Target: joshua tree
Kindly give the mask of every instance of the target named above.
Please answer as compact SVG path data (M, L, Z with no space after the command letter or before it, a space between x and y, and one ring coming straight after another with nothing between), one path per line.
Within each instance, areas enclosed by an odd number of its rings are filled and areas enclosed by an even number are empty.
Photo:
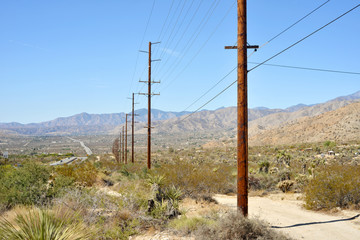
M287 151L283 150L282 151L278 151L278 153L276 157L277 158L277 162L278 164L282 162L284 164L288 167L290 167L291 155L285 152Z

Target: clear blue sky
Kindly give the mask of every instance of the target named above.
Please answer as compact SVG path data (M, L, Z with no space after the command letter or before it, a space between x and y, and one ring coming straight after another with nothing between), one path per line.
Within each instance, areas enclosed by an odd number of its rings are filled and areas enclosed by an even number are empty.
M153 59L161 58L161 62L153 62L153 80L162 82L154 85L153 90L162 94L153 98L153 108L170 111L182 111L236 66L236 50L224 50L224 46L236 44L236 0L156 0L150 17L154 0L64 0L54 1L2 0L0 4L0 79L1 86L0 101L0 122L18 122L25 123L45 121L82 112L99 113L130 112L132 102L127 99L133 92L146 91L144 83L138 83L138 79L147 80L147 67L148 55L137 50L147 50L149 41L162 43L153 46ZM283 108L300 103L310 104L322 102L341 95L347 95L360 90L360 76L308 71L261 66L249 74L249 107L265 106L271 108ZM349 14L268 63L360 72L360 7ZM248 43L261 45L325 1L283 0L274 1L262 0L248 0ZM358 4L358 1L340 1L332 0L315 13L252 55L248 61L259 62L275 54ZM236 105L236 88L233 87L204 108L211 109ZM235 71L201 100L188 110L194 110L219 92L236 79ZM147 107L147 98L139 95L137 108Z

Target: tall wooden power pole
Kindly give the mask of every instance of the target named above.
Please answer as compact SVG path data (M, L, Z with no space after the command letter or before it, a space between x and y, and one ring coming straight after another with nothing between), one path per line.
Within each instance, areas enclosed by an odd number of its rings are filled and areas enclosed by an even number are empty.
M132 130L131 133L132 137L131 144L131 162L134 163L134 130L135 118L136 114L134 112L134 105L135 107L134 96L135 95L133 92L132 97L132 115L131 113L132 117L132 128L131 126Z
M127 130L128 116L130 114L126 114L125 129L125 164L127 164Z
M148 63L149 64L148 71L148 81L139 81L142 82L148 83L148 93L138 93L141 95L148 95L148 126L146 127L148 130L148 139L147 143L148 147L147 160L147 165L148 169L151 169L151 96L154 95L160 95L158 94L151 93L151 85L154 83L161 83L159 82L151 81L151 63L154 61L161 61L159 60L152 60L151 57L151 48L152 44L156 44L161 42L159 42L153 43L149 42L149 51L145 53L147 53L149 54L149 58ZM140 52L144 52L146 51L142 51Z
M120 129L119 140L119 157L120 163L123 161L122 156L122 134Z
M244 216L248 216L248 119L247 86L247 29L246 22L247 18L246 7L246 0L238 0L238 5L237 9L238 15L238 40L237 44L238 58L238 67L237 71L238 75L237 90L238 94L237 99L237 122L238 126L237 137L237 145L238 151L237 158L238 176L237 183L238 189L237 206L242 212Z
M248 216L248 113L247 90L247 48L258 48L258 46L248 46L247 41L247 23L246 0L237 0L238 29L237 34L237 46L224 47L227 49L237 49L238 54L237 77L237 149L237 167L238 171L237 180L237 206L244 216Z
M125 138L124 140L125 136L125 128L123 125L122 130L122 159L124 163L125 161L125 140L124 142Z

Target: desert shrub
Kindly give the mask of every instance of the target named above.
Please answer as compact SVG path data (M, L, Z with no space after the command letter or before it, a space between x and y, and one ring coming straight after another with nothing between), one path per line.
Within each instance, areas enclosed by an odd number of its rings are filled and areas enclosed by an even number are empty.
M177 219L175 219L169 223L169 227L173 229L177 232L184 235L190 234L200 228L202 228L205 226L211 225L215 223L215 221L207 218L201 217L195 217L189 218L185 216L182 217Z
M249 183L249 189L252 190L264 190L271 191L276 189L276 186L278 182L278 179L276 175L262 174L257 174L253 175L249 175L248 181Z
M157 219L167 219L166 214L168 207L168 201L166 201L163 199L160 201L154 201L154 205L150 211L149 210L149 215Z
M333 148L337 145L335 144L337 143L329 141L325 141L324 144L325 147L329 149L332 148Z
M332 165L322 169L318 172L305 189L305 199L306 207L310 209L329 209L337 207L345 208L351 205L359 206L360 202L360 166L338 165Z
M260 172L268 173L270 165L269 161L265 160L263 161L262 161L258 163L259 171Z
M125 181L121 181L115 184L112 188L114 190L120 194L122 195L122 206L130 210L135 211L142 209L146 209L148 202L149 199L151 199L151 195L150 188L142 179L133 179Z
M76 214L68 212L64 213L61 213L61 217L56 216L56 214L46 210L34 209L36 210L30 211L26 214L16 214L15 223L12 223L4 218L0 220L0 239L27 240L35 240L44 239L63 240L90 239L93 234L91 230L80 221L77 221Z
M303 174L299 174L295 177L296 187L297 189L301 191L305 190L304 189L308 184L310 180L308 176Z
M90 189L70 189L62 196L55 199L53 208L70 210L80 212L79 216L83 222L90 226L97 226L97 235L91 239L129 239L130 236L138 232L138 228L140 224L139 220L135 217L141 218L141 212L133 213L137 210L128 205L128 204L134 201L134 199L129 199L129 195L124 195L112 196L101 191L97 191Z
M277 186L281 191L285 193L286 192L290 191L295 182L291 180L286 180L279 182L277 185Z
M246 218L242 215L238 213L232 213L219 218L215 224L208 225L204 225L195 231L196 239L205 240L214 239L218 240L239 239L249 239L247 240L256 239L258 240L263 239L290 239L285 236L278 233L271 229L264 223L259 220Z
M5 170L3 168L3 174L1 178L0 185L0 202L8 207L11 207L17 204L23 204L27 205L38 204L42 204L47 201L51 194L49 189L48 182L50 175L49 170L45 166L33 163L26 163L23 167L17 168L9 168Z
M134 217L132 213L126 210L119 210L114 213L99 217L97 224L99 229L98 235L93 239L112 239L127 240L131 236L137 233L140 226L140 221Z
M122 199L109 195L103 192L99 192L92 189L75 189L68 189L65 194L53 200L53 204L54 208L64 208L68 210L77 211L81 213L83 220L86 224L92 225L98 222L100 217L107 214L112 212L116 212L122 208Z
M92 186L96 181L97 175L97 170L94 165L90 162L86 162L78 165L72 164L74 165L67 165L57 166L55 169L56 174L59 175L65 176L71 178L76 182L82 185L88 186Z
M185 196L189 196L195 198L201 195L213 193L224 193L233 192L235 189L235 178L232 174L232 167L227 164L217 164L213 163L199 164L195 164L188 161L178 161L168 164L163 164L161 168L152 170L159 175L165 176L164 187L170 187L173 185L178 188L181 188Z

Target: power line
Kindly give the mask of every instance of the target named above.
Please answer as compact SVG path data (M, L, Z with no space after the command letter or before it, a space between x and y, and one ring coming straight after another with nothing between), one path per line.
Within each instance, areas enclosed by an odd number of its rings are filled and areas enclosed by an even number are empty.
M147 22L145 30L140 44L139 49L141 48L147 32L151 17L152 17L153 12L155 4L155 1L157 0L154 0L152 5L151 9ZM139 53L138 51L137 55L134 71L132 78L130 87L128 95L129 94L130 94L132 87L135 76L135 75L137 68L138 61L139 57Z
M160 33L158 37L158 39L161 39L162 34L166 23L169 17L174 4L174 0L172 0L171 6L170 7L166 18L164 22Z
M183 53L170 68L163 74L161 75L167 75L167 73L171 70L172 73L176 67L180 65L179 64L187 54L199 36L202 31L209 21L210 18L213 14L215 10L220 2L220 0L214 0L207 11L205 15L200 22L196 29L191 36L180 52L182 52ZM163 77L160 79L164 79Z
M269 61L274 58L278 56L291 48L303 41L316 33L328 26L336 21L346 15L360 6L360 4L359 4L354 7L341 15L328 23L319 28L293 44L279 52L266 60L257 65L249 70L247 71L250 72L255 69Z
M171 31L169 36L168 37L167 41L165 41L165 44L164 49L160 55L160 58L162 58L165 52L165 48L166 50L167 48L171 43L173 38L174 29L175 30L179 22L181 16L186 4L186 0L184 1L179 14L176 19L175 23ZM180 2L181 2L180 0L179 4L180 6ZM181 25L183 22L182 20ZM179 29L181 27L180 25ZM176 34L175 32L175 34L174 37Z
M291 25L275 36L273 37L264 44L266 44L270 43L272 41L290 29L296 25L309 16L313 13L315 12L329 2L331 1L329 0L325 2L319 6L303 17Z
M183 121L197 112L202 108L208 104L219 96L227 90L238 81L236 80L233 82L220 92L204 104L190 114L188 115L183 119L180 121Z
M306 67L292 66L287 65L271 64L263 64L263 65L276 67L289 68L293 69L308 70L314 71L329 72L335 73L346 74L360 75L360 72L355 72L343 71L327 69L313 68ZM253 62L249 62L247 63L254 64L259 64L261 63Z
M329 2L331 1L329 0L328 0L307 14L303 17L298 20L294 23L279 33L270 39L262 45L261 44L260 48L254 50L248 57L248 58L252 55L258 50L263 47L289 30L299 23L312 14L318 10Z
M233 3L223 17L217 25L213 31L207 39L198 50L185 67L178 73L176 77L165 86L162 90L166 89L168 87L181 76L181 75L191 64L194 60L199 54L218 29L221 25L232 9L235 5L236 2ZM163 78L166 79L172 75L173 71L167 75ZM177 66L175 65L174 65L175 67Z
M182 111L185 111L195 104L196 103L207 94L212 90L225 79L233 72L237 69L237 66L234 68L228 73L223 77L215 84L202 95L187 107Z
M178 45L182 40L189 28L200 7L203 1L204 0L201 0L199 5L198 6L190 19L190 20L184 30L181 36L178 40L175 45L172 49L175 51L177 49ZM191 9L192 9L192 5L194 4L194 0L193 0L187 10L186 14L183 19L181 25L180 23L179 31L185 20L186 18L187 20L187 15L189 14ZM165 63L161 64L165 67L170 59L170 57L167 57ZM156 74L158 69L159 68L155 68L154 73ZM174 35L173 40L174 38L177 35ZM171 44L172 43L168 44L171 45ZM165 52L165 49L164 50Z
M360 73L353 72L349 72L333 70L323 69L311 68L299 67L282 65L270 64L266 64L266 61L267 62L281 54L299 43L331 24L347 14L354 10L360 6L360 4L359 4L354 7L338 17L321 27L316 30L288 47L271 57L264 61L260 63L254 63L257 64L257 65L249 70L248 72L249 72L257 68L262 65L266 65L282 67L293 68L307 70L320 71L331 72L349 74L353 74L360 75ZM190 114L185 118L180 121L182 121L186 119L195 113L215 99L237 82L237 80L228 85L225 89L224 89L212 98L200 107ZM204 95L200 97L201 99ZM198 101L199 99L195 100Z

